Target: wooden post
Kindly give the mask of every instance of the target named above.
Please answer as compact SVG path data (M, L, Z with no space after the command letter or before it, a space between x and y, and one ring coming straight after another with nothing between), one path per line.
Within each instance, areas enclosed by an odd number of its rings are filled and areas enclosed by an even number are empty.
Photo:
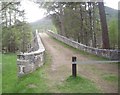
M76 57L74 57L76 56L72 57L72 76L75 77L76 77L77 74L75 73L77 73L76 68Z

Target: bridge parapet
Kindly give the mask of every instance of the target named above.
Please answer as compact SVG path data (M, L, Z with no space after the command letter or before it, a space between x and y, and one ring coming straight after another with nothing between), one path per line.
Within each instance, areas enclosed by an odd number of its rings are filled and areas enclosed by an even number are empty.
M22 76L26 74L30 73L34 71L38 68L44 64L44 55L45 49L40 38L40 36L38 32L39 31L36 31L35 36L33 40L33 43L28 47L28 51L24 53L18 54L17 55L17 64L18 72L18 76ZM32 46L34 47L31 47Z
M67 44L68 45L69 45L80 50L82 50L89 53L102 57L107 58L111 60L120 60L120 55L119 57L120 50L116 50L106 49L100 49L87 46L83 44L77 42L69 39L65 37L58 34L53 33L51 30L48 30L47 33L49 35Z

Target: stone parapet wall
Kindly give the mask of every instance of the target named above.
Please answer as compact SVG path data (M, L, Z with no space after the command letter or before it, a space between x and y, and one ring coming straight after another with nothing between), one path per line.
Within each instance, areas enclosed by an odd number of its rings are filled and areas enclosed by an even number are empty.
M82 50L89 53L102 57L107 58L113 60L119 60L120 56L119 55L120 51L116 50L106 49L100 49L87 46L77 42L69 39L65 37L58 34L53 33L51 30L48 30L46 33L51 36L57 39L58 40L59 40L67 44L68 45L69 45L80 50Z
M29 51L24 53L18 54L17 57L17 64L18 72L18 76L22 76L26 74L30 73L34 71L38 68L44 64L44 55L45 49L40 38L40 36L38 32L39 31L36 31L35 38L33 41L33 46L31 50L29 47Z

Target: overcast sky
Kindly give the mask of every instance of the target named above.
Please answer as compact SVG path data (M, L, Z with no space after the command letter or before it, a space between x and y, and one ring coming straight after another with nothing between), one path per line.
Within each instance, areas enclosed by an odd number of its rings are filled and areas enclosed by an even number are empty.
M27 20L26 21L30 22L34 22L44 17L45 15L44 14L45 10L44 9L40 9L37 4L34 3L28 0L22 0L22 8L25 9L26 15ZM118 3L120 0L104 0L105 4L105 6L112 7L110 8L118 9Z

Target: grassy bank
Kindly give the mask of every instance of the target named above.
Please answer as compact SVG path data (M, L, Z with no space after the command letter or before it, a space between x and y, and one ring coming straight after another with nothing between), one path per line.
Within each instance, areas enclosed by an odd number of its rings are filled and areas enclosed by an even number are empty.
M43 70L44 66L32 73L25 76L21 78L18 78L17 76L16 59L16 55L14 54L3 54L3 60L2 58L3 62L3 74L2 81L3 79L2 88L2 92L5 93L39 93L48 92L47 87L44 81L44 77L42 77L43 73Z
M85 78L78 76L76 78L71 76L67 78L66 81L62 82L64 83L58 87L60 91L64 92L65 93L92 93L90 92L94 93L97 93L102 92L100 90L96 88L95 84L91 81Z
M66 44L61 41L58 40L51 36L48 36L58 43L65 47L70 49L76 53L82 54L83 56L94 60L109 60L109 59L102 57L91 54L81 50L75 48Z
M3 92L13 92L15 85L15 84L17 80L17 75L16 77L17 73L16 70L17 72L16 65L16 55L14 54L3 54L2 57L2 88Z
M18 78L17 76L16 59L16 55L14 54L3 54L2 61L3 59L3 68L2 81L3 79L2 88L2 92L5 93L53 93L55 92L51 92L51 88L49 88L47 80L48 80L46 74L45 70L48 68L50 68L51 59L50 55L46 53L46 55L45 64L39 69L32 73L25 76L21 78ZM69 78L62 82L63 83L59 85L57 84L52 88L56 88L59 92L63 93L64 92L72 93L77 92L82 93L91 92L99 92L99 91L95 85L95 84L90 81L86 79L81 77L76 77L78 78L74 79L71 77L69 77Z
M2 54L0 52L0 95L2 92Z

